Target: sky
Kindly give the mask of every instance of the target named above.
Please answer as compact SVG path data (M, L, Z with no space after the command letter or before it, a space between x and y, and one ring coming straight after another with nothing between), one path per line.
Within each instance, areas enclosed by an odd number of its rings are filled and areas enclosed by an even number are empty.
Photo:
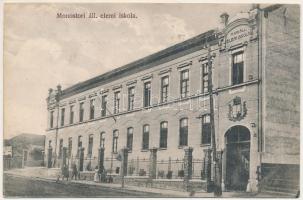
M90 4L65 4L61 3L45 4L22 3L16 4L10 3L4 5L4 38L3 42L4 50L4 136L5 140L22 133L45 134L47 125L47 107L46 100L49 88L54 88L60 83L63 89L151 54L219 26L221 13L227 12L231 17L239 12L247 12L252 5L246 4L141 4L112 4L108 3ZM60 13L87 13L94 12L98 15L104 13L134 13L138 18L132 19L63 19L55 17Z

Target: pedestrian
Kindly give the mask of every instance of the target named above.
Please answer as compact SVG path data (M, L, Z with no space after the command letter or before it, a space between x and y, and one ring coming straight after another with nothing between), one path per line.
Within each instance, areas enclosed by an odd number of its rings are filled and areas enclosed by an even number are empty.
M94 181L95 182L99 182L99 170L97 165L95 168Z
M76 164L74 163L72 166L72 175L71 179L73 179L74 176L76 181L77 180L78 172Z

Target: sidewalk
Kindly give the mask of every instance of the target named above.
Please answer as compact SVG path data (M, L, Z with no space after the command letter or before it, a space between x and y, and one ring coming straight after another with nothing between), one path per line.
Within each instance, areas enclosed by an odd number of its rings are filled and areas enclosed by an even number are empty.
M91 186L107 188L113 190L126 191L124 192L131 191L144 192L149 193L160 194L167 197L196 197L213 198L215 194L204 192L196 192L192 193L188 192L164 189L141 187L126 185L122 189L121 184L107 183L102 183L85 180L76 180L62 181L60 178L59 182L63 184L73 184L81 186L82 185L91 185ZM42 168L26 168L22 169L17 169L3 172L5 173L17 176L30 177L28 178L53 182L58 181L56 176L51 177L47 176L51 174L53 175L57 173L52 172L57 170L55 169L51 169L52 173L49 172L50 169ZM256 197L263 198L283 197L278 194L258 193L252 193L233 191L231 192L223 192L221 197L224 198L236 197L237 198L250 197L252 198Z

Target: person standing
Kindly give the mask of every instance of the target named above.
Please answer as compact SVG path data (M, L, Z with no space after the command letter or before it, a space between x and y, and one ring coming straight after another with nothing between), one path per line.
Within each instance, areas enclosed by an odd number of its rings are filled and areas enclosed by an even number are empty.
M77 180L78 172L76 164L74 163L72 166L72 175L71 180L72 180L74 176L76 181Z

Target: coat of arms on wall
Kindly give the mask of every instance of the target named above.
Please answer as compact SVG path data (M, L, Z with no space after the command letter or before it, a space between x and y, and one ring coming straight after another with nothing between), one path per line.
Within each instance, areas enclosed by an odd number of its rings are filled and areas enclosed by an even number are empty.
M239 121L243 119L244 119L247 114L247 110L246 103L245 101L242 102L241 98L237 96L236 96L229 105L229 110L228 117L230 121Z

